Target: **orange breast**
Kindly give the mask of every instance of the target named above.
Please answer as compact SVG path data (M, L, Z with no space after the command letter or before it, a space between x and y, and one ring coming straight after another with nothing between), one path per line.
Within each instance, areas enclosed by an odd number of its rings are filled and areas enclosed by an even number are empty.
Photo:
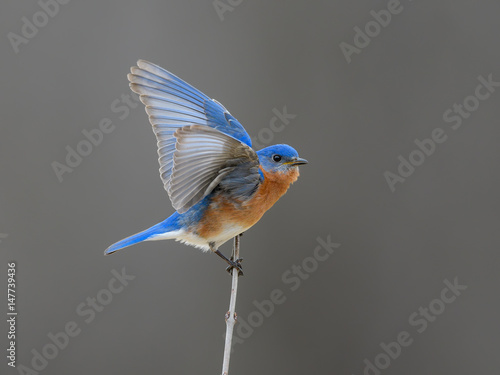
M275 204L281 196L285 194L291 184L296 181L299 175L298 168L293 168L289 173L270 173L260 168L264 176L264 181L259 187L251 199L245 202L237 202L229 200L227 196L219 195L214 197L198 227L198 231L199 235L205 238L211 238L217 236L229 225L234 224L242 226L245 230L249 228L259 221L263 214Z

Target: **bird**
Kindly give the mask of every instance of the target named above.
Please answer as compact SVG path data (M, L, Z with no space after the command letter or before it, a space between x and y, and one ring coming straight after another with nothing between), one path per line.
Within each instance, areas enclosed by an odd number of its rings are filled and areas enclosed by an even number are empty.
M173 239L207 252L211 251L223 259L228 265L228 271L235 268L242 274L241 259L229 259L217 249L232 238L241 234L257 223L299 177L299 165L308 164L307 160L300 158L297 151L290 146L283 144L271 145L256 152L252 147L251 139L244 127L229 112L224 106L160 66L140 59L128 75L129 85L132 91L137 94L144 105L157 140L161 179L175 212L165 220L145 230L114 243L105 250L104 255L112 254L124 248L146 241Z

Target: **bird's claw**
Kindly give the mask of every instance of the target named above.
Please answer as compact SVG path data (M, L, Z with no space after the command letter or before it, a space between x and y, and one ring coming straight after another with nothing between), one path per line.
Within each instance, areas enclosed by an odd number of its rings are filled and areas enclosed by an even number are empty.
M231 274L232 274L232 270L236 268L238 271L238 276L242 276L244 275L242 269L241 261L243 260L242 258L238 258L235 262L232 258L229 262L230 265L225 270Z

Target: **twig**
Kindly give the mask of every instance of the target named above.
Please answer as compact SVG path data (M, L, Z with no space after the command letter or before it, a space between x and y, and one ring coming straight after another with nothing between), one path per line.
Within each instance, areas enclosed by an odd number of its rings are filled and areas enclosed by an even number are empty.
M223 362L222 375L228 375L230 358L232 346L232 341L234 326L236 322L236 314L235 310L239 275L239 271L233 267L232 272L232 284L230 298L229 310L226 314L226 329L225 344ZM240 250L240 235L234 236L234 244L232 258L235 261L240 258L239 254Z

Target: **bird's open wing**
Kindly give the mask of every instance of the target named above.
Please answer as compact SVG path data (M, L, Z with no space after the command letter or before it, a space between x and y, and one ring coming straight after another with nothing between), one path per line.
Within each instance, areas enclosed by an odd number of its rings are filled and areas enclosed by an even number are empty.
M218 185L225 186L233 196L243 196L255 190L260 180L260 175L258 170L259 160L255 151L247 145L236 139L211 127L203 125L193 125L180 128L174 133L174 137L177 141L173 159L173 165L168 192L174 208L180 213L186 212L190 208L210 193Z
M174 137L175 131L182 127L194 124L211 127L234 138L251 147L251 141L248 134L240 123L219 103L164 69L147 61L139 60L136 67L132 67L128 77L132 91L140 95L140 99L144 104L157 139L160 168L160 174L165 189L169 192L170 179L172 172L176 139Z

